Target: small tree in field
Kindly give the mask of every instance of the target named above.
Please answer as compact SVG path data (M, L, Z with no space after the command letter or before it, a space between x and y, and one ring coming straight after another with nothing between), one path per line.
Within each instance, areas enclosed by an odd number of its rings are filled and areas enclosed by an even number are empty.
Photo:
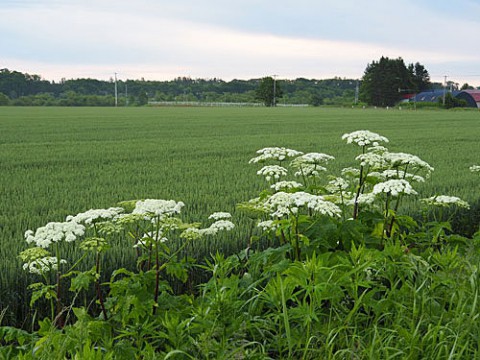
M266 77L261 79L259 86L256 91L256 99L261 100L267 107L276 106L277 100L283 96L283 92L278 81L277 81L272 77Z

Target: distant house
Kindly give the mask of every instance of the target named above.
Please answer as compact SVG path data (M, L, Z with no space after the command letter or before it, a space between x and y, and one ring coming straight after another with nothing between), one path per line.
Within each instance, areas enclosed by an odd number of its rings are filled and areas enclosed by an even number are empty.
M447 92L456 98L465 100L467 104L467 107L475 107L480 108L480 90L464 90L458 91ZM420 93L410 99L410 101L423 102L438 102L443 100L443 96L447 93L444 89L436 89L432 90L428 90Z

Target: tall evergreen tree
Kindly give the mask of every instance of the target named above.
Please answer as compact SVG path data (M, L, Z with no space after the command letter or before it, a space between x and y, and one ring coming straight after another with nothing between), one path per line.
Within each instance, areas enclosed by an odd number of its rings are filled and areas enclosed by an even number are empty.
M360 90L360 98L364 101L371 105L378 106L392 106L402 98L402 90L417 92L425 89L429 83L429 78L428 71L418 62L414 65L410 64L408 69L402 58L392 59L382 56L378 62L374 61L370 64L368 64L363 76L362 83Z

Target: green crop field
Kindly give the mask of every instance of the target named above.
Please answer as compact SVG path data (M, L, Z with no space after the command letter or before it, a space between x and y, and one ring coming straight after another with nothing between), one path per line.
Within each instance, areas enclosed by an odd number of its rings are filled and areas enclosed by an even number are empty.
M21 312L14 307L26 301L26 277L16 256L26 245L22 235L26 229L34 229L51 221L63 221L66 216L90 209L114 206L118 201L145 198L172 199L185 202L189 220L196 221L215 211L230 211L239 225L223 244L212 244L204 252L213 251L220 245L227 251L235 251L245 246L249 233L247 223L235 209L236 204L256 196L264 183L256 174L259 167L248 163L258 149L269 146L283 146L306 152L317 151L335 156L337 160L331 165L332 172L354 164L355 150L340 139L343 133L367 128L390 139L389 150L415 154L436 168L432 178L418 190L425 196L444 194L459 196L473 204L479 201L478 175L468 172L469 165L480 164L480 111L419 111L305 108L26 108L2 107L0 111L0 311L8 306L12 317ZM120 248L115 261L128 261Z

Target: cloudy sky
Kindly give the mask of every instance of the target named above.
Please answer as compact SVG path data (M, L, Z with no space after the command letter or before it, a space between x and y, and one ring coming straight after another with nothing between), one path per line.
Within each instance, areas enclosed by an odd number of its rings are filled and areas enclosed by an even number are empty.
M48 80L83 78L110 79L116 72L121 79L136 79L169 80L179 76L196 78L247 79L277 74L279 78L294 79L298 77L321 79L337 76L351 78L361 78L367 64L384 56L392 58L402 57L406 63L419 62L427 68L433 81L442 82L445 76L452 81L480 86L480 0L240 0L234 1L214 0L0 0L0 67L39 75Z

